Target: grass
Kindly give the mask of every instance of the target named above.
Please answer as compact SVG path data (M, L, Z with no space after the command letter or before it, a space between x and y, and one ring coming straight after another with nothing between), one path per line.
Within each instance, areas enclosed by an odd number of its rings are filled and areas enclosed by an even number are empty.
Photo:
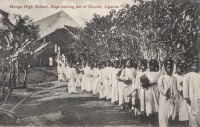
M57 80L56 68L33 68L29 70L27 81L27 84L36 84L40 83L53 81ZM20 73L20 86L24 85L23 84L24 73ZM6 80L5 84L8 85L9 83L9 73L7 73ZM0 71L0 86L2 83L2 77L1 79L2 75Z

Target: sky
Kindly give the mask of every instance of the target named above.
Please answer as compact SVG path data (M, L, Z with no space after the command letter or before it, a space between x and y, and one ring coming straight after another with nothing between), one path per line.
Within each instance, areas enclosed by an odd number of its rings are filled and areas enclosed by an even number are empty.
M0 9L1 9L12 14L16 13L14 14L28 15L35 21L36 21L43 18L53 14L61 10L62 10L68 14L70 16L82 26L84 26L85 21L88 21L92 19L94 13L101 15L105 15L107 14L112 10L105 7L106 5L111 6L116 6L112 9L118 10L124 7L123 6L123 5L128 4L132 5L134 3L133 0L0 0ZM52 8L51 5L62 7L60 6L72 6L76 7L77 6L81 6L81 8ZM40 5L44 6L48 5L50 7L48 8L35 8L35 5ZM34 7L30 9L28 8L24 8L25 5L31 5ZM22 8L11 8L10 5L17 6L22 7ZM100 4L101 8L95 8L93 7L99 6ZM86 5L88 7L84 8L82 7Z

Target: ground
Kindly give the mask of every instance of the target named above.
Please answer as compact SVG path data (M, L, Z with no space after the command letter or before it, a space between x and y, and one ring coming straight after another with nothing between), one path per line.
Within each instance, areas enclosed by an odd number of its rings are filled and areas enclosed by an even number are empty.
M81 92L79 87L78 89L79 93L77 94L67 94L67 82L49 81L49 82L33 84L29 84L27 89L15 89L6 104L0 105L0 109L6 110L10 110L19 102L25 97L31 94L31 96L27 98L24 102L14 109L11 113L13 116L13 118L9 116L3 118L0 112L0 125L21 126L117 126L115 125L124 126L136 126L140 127L147 126L147 123L138 119L134 116L132 112L121 110L121 107L117 105L112 105L109 101L97 99L99 98L90 94ZM157 127L157 124L153 125ZM7 113L10 114L10 111Z
M25 126L29 125L38 126L48 126L55 125L66 126L64 125L71 126L92 126L96 125L100 126L109 125L141 125L143 122L133 120L133 114L129 112L121 110L119 106L110 104L110 101L100 100L95 96L91 95L87 93L69 94L66 91L66 82L62 82L54 81L56 82L45 83L38 85L29 85L29 90L23 91L25 90L17 90L13 91L12 98L10 98L6 105L1 106L1 108L8 110L13 108L15 103L21 100L30 93L31 93L33 89L38 90L34 93L18 107L14 111L17 116L17 121L13 124L16 125Z

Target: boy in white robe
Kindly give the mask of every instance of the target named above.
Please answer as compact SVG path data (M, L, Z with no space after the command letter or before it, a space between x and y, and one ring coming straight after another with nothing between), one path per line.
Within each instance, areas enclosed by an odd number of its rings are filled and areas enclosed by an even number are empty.
M99 97L100 99L104 99L106 97L105 88L104 79L105 81L105 63L104 62L100 65L102 66L100 72L100 82L99 93Z
M118 86L119 100L119 105L121 106L122 104L122 108L124 111L125 108L123 96L123 93L124 89L127 85L126 86L123 80L123 75L122 77L120 76L124 74L122 74L123 69L124 70L126 66L126 62L123 58L123 60L121 60L121 62L119 66L120 69L118 73L117 74L117 78L119 82L118 81Z
M93 94L96 95L99 93L100 81L100 64L97 64L94 75L95 81L94 83Z
M68 89L68 93L71 93L69 94L73 93L77 93L76 88L76 81L77 75L76 70L73 66L73 63L70 63L69 74L69 78Z
M116 60L114 62L114 67L111 72L110 75L110 81L112 82L110 82L112 90L112 91L111 94L112 92L111 103L114 104L119 100L118 85L118 81L116 76L120 69L118 68L119 62L120 61Z
M187 122L189 119L189 115L187 107L187 103L185 99L183 97L183 79L184 75L183 73L184 67L183 63L180 62L182 61L178 61L176 65L176 74L172 75L175 77L176 77L177 81L178 97L178 103L177 112L179 115L179 121L182 121Z
M122 71L122 75L120 76L123 76L123 80L126 85L123 91L123 95L124 103L125 104L127 105L130 110L132 106L132 103L130 101L130 96L129 96L132 91L132 85L135 83L136 73L135 69L131 67L133 66L132 61L128 60L126 62L126 68Z
M177 83L177 79L173 76L172 75L174 67L174 65L173 60L169 59L170 60L165 60L164 64L165 70L167 74L165 75L161 75L158 80L158 89L160 94L159 95L159 107L158 112L159 112L158 116L159 120L159 126L162 127L168 127L169 119L172 118L170 119L174 120L176 116L177 99L178 95Z
M62 67L60 60L58 60L57 67L58 79L58 81L61 81L62 79L62 74L61 65Z
M132 104L134 108L135 114L136 116L141 115L141 113L142 111L144 115L144 101L141 101L141 99L145 97L143 95L144 91L143 89L142 89L140 80L143 75L147 73L147 61L146 59L142 59L141 61L140 59L140 71L137 71L137 72L134 84L132 84Z
M64 70L65 77L66 79L64 80L68 81L69 79L69 68L70 68L66 62Z
M93 92L94 78L95 68L94 70L94 65L92 62L90 65L89 76L88 74L89 79L88 86L88 91L91 95Z
M187 73L184 77L183 80L183 97L185 98L188 105L189 119L189 121L190 127L199 127L200 125L200 93L200 74L196 72L198 72L197 63L198 63L197 60L194 60L190 68L191 68L191 72Z
M86 73L85 75L86 69L86 63L84 61L83 66L83 67L80 71L82 75L81 89L82 91L86 91Z
M158 88L157 83L159 76L160 78L161 73L162 72L158 70L159 66L159 64L157 60L155 60L151 59L149 63L149 71L148 71L140 78L141 86L142 86L140 90L141 95L140 96L141 107L141 111L145 113L146 115L147 121L148 119L149 124L152 124L154 116L155 115L158 113ZM144 92L141 92L142 91Z
M90 78L89 74L90 72L90 66L89 68L90 64L91 63L87 62L85 70L84 69L86 77L85 78L85 86L86 92L90 92L88 90L89 86L89 82Z
M111 91L110 80L110 73L111 69L110 65L110 61L107 61L106 64L106 66L104 70L105 70L104 73L105 79L104 77L104 82L105 90L106 98L107 100L111 99L111 93L112 95Z

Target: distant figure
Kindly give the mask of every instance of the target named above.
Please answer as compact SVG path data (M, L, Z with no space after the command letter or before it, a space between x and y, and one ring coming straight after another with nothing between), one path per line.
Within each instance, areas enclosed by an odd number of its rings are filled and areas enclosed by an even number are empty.
M49 57L49 66L52 67L53 65L53 58L51 57Z
M77 75L76 70L73 66L73 65L72 61L70 64L69 73L69 78L68 89L68 93L72 94L73 93L77 93L76 88L76 83Z

